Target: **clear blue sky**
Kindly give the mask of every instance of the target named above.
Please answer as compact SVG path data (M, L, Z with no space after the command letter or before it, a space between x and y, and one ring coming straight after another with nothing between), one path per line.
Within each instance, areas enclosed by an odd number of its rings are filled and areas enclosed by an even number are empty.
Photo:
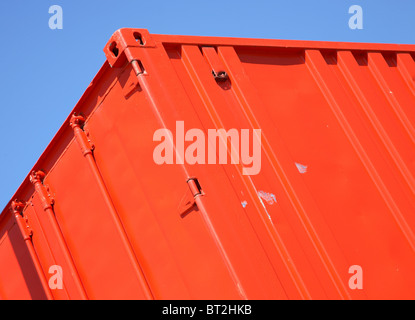
M204 0L175 1L169 0L84 0L0 0L0 16L1 44L0 57L2 74L0 78L1 102L0 151L0 168L2 175L0 182L0 211L5 206L55 134L105 60L102 49L114 31L122 27L147 28L150 33L285 39L415 44L415 0L312 0L270 0L264 1ZM51 14L47 11L51 5L60 5L63 10L63 30L50 30L48 23ZM360 5L363 10L363 30L350 30L348 23L351 16L348 12L350 5Z

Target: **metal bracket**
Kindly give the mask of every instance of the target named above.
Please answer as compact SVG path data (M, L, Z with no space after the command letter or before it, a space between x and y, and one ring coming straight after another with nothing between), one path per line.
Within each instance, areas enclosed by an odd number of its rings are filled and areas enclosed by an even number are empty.
M75 113L71 116L70 122L70 126L73 130L78 143L81 149L83 155L85 156L88 154L92 154L93 151L95 147L94 145L89 138L89 133L85 132L83 129L86 119L82 115Z
M123 66L127 61L130 62L135 59L128 48L153 48L157 46L149 33L147 29L141 29L123 28L116 31L112 36L104 48L104 52L106 56L107 60L111 67L115 68Z
M188 214L192 211L191 210L197 207L196 198L200 196L203 196L204 194L199 183L197 178L190 178L186 181L188 185L191 192L190 194L187 190L186 192L180 203L179 208L179 212L181 217L183 218Z
M198 197L199 196L203 196L204 194L202 190L199 182L197 178L191 177L193 178L189 178L186 182L188 183L190 190L191 191L194 198Z
M17 200L12 201L11 206L11 208L13 212L16 216L16 214L22 215L23 209L24 209L26 204L23 202L16 199Z
M33 231L30 227L28 223L28 219L23 216L23 211L26 205L24 202L17 200L13 200L11 206L12 210L15 216L16 221L21 231L24 241L31 240L32 234L33 236Z
M210 66L212 70L212 74L214 77L216 81L225 81L229 79L228 73L226 72L224 64L223 64L218 55L214 47L202 47L202 52Z
M48 189L43 183L44 179L46 175L43 171L39 170L40 171L33 171L30 176L30 180L31 182L34 186L37 193L38 194L43 206L44 211L45 210L52 209L54 203L54 199L52 197L49 193Z

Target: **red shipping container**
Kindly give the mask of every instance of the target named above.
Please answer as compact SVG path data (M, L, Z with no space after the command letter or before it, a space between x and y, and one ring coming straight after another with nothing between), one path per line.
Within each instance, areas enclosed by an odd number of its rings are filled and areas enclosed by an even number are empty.
M415 46L154 35L143 29L119 29L104 48L107 60L61 128L0 216L0 299L415 299L415 293L415 74ZM214 135L221 130L225 134L217 139ZM173 164L159 164L163 158Z

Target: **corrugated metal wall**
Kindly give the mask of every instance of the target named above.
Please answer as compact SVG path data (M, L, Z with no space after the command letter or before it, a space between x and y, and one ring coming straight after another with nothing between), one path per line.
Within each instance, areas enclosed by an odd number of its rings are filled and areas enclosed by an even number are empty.
M44 295L38 280L51 278L48 272L50 265L62 265L64 272L64 287L50 290L54 299L78 298L187 299L413 299L415 295L415 236L415 147L415 75L414 46L310 42L150 35L146 30L124 29L114 34L104 50L108 60L73 111L84 115L86 121L75 132L71 115L33 169L45 171L46 177L31 185L28 177L14 197L26 203L23 215L33 233L30 238L37 255L30 257L21 245L18 233L11 239L10 230L17 230L8 206L0 218L1 233L0 258L16 265L4 265L1 275L0 298L38 298ZM154 162L154 132L163 127L177 135L177 121L184 123L184 130L199 129L207 135L211 129L261 130L261 165L258 175L243 175L243 165L228 163L219 165L179 163L159 165ZM37 277L35 267L24 263L24 259L38 259L44 274ZM180 149L182 141L173 139L174 147ZM183 148L191 143L183 141Z

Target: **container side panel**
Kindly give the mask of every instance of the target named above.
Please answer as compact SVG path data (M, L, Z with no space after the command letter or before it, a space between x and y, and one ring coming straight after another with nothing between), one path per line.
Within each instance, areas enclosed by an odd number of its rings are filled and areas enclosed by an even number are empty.
M413 174L415 167L415 152L414 143L408 134L407 130L402 126L400 121L384 94L379 94L378 84L368 68L364 65L360 66L358 61L351 52L344 51L338 54L339 63L331 66L333 70L341 80L348 84L356 100L351 104L366 125L373 142L385 155L389 165L389 170L390 174L397 176L396 182L401 184L400 191L405 192L408 198L415 202L415 182ZM405 95L409 98L410 92L403 82L401 82L400 93ZM395 81L400 81L397 68L387 66L389 70L395 73ZM404 105L415 105L412 96L412 101L407 101ZM394 92L389 91L389 96Z
M269 221L263 219L275 248L269 247L269 257L280 254L293 262L285 265L290 274L284 276L279 268L280 279L289 293L290 282L295 282L295 289L316 298L327 296L343 298L398 298L414 296L413 277L409 270L414 267L414 218L415 200L413 191L414 151L411 132L414 121L411 105L414 105L411 87L404 84L406 74L398 70L394 57L370 53L369 65L365 56L345 51L341 52L277 48L219 47L214 49L230 78L224 82L215 82L211 74L212 64L203 47L166 45L168 54L184 87L205 127L220 129L262 128L262 171L248 180L240 175L241 181L234 178L240 170L225 169L234 187L244 185L246 194L268 195L267 201L261 200ZM349 286L349 267L359 264L365 271L365 290L351 290ZM392 99L384 92L393 86L399 92ZM253 215L264 215L262 208L255 208ZM252 217L251 221L259 232L261 225ZM404 72L413 61L406 61ZM244 211L251 211L248 205Z
M248 217L251 224L256 230L258 236L263 246L267 248L268 256L287 293L290 298L311 298L322 298L330 294L337 294L331 283L331 280L324 290L314 270L322 268L318 264L312 265L309 260L304 254L304 249L299 246L298 238L290 227L278 203L282 200L275 198L283 193L278 191L279 185L273 182L272 176L245 176L241 174L241 168L236 169L227 163L224 167L231 182L237 192L239 200L238 205ZM206 60L201 54L197 47L184 46L181 51L174 52L170 49L169 54L185 88L193 103L195 110L206 128L218 129L223 128L227 130L236 129L240 132L247 129L262 128L250 122L241 107L239 99L231 88L237 84L231 80L226 83L216 83L211 75L210 68ZM238 63L239 59L236 55L227 61L231 64ZM268 194L270 198L269 202L258 196ZM267 164L262 158L262 169ZM277 212L278 215L271 216L271 212ZM246 204L245 208L241 207L244 202ZM182 55L183 62L179 60ZM242 75L235 76L240 79ZM250 87L243 90L251 90ZM252 144L249 145L252 151Z
M69 146L64 155L49 173L44 182L50 189L55 201L54 208L56 218L61 229L88 297L92 299L142 299L144 296L131 263L127 256L126 248L120 239L120 235L117 230L92 172L77 143L73 141ZM66 273L69 278L70 273Z
M36 195L33 195L24 211L24 215L28 218L28 223L33 231L32 240L34 248L45 275L48 281L56 275L56 266L60 266L67 271L67 262L62 256L62 248L59 247L57 243L56 238L50 227L50 222L46 218L46 214L40 204ZM65 274L62 278L62 288L56 287L51 291L55 299L63 300L79 298L72 277ZM57 283L57 280L52 279L53 283Z
M13 221L14 217L12 214L10 220L1 227L0 234L0 298L10 300L26 300L30 299L37 300L42 300L46 299L39 277L37 273L26 245L18 227Z
M154 133L165 126L175 132L175 127L170 126L181 115L172 115L155 108L144 93L139 90L127 99L122 96L124 86L135 77L128 69L119 84L114 87L104 103L94 113L86 127L96 147L95 156L112 195L137 252L144 257L143 262L146 275L157 298L170 298L185 297L197 299L210 298L231 299L240 298L239 290L232 281L208 227L196 208L186 208L184 201L192 198L186 182L186 176L181 165L157 165L153 157L154 148L160 143L153 140ZM149 74L148 78L155 77L151 82L153 86L158 82L156 69L144 60L143 64ZM157 107L167 103L166 92L152 96L165 99ZM228 225L228 232L234 232L234 228L239 228L243 221L239 221L237 225ZM170 85L164 84L163 89L176 92ZM253 252L253 257L263 260L262 254ZM214 193L207 189L207 197L215 197ZM274 296L271 289L267 297ZM186 120L195 117L188 114ZM246 249L233 242L242 250ZM264 280L264 288L268 290ZM252 292L253 296L260 294Z
M264 249L264 243L259 239L258 232L252 225L238 196L242 190L238 190L228 182L235 178L227 174L224 167L218 164L220 160L216 159L216 165L208 160L209 155L207 150L213 147L215 137L209 137L209 129L215 129L202 121L180 82L180 74L174 68L171 61L167 61L170 55L163 51L163 62L153 66L153 74L157 76L163 76L167 90L159 90L156 84L161 81L154 81L150 89L153 97L157 98L157 111L162 115L166 127L172 130L178 125L177 121L182 120L185 127L185 133L193 129L202 130L205 140L205 164L193 165L186 160L184 166L188 176L197 177L205 194L201 199L206 211L202 216L208 228L212 239L216 244L221 254L223 262L229 270L234 282L234 286L241 289L247 298L285 298L287 294L282 285L279 276L275 271L275 267L270 260ZM191 143L187 138L183 145L180 144L180 133L176 128L176 147L188 147ZM285 258L279 257L279 265L283 268ZM213 82L212 70L206 69ZM212 155L215 159L215 151ZM179 104L180 108L174 107ZM150 85L150 76L148 82Z
M415 118L415 46L410 46L152 35L141 29L121 29L115 33L104 50L108 60L33 169L43 169L47 177L33 187L28 176L14 197L26 202L23 217L32 232L30 236L38 263L32 261L33 251L25 241L11 211L7 207L0 216L0 299L47 299L40 276L50 279L55 266L62 268L63 287L51 290L54 299L79 299L85 296L93 299L415 299ZM363 288L355 288L355 266L362 269ZM71 115L86 118L74 126Z
M355 93L341 81L336 73L337 61L317 50L310 50L296 55L263 51L262 53L241 49L238 53L244 69L262 102L262 108L253 110L253 116L258 119L265 138L279 158L278 140L282 139L288 152L282 164L283 170L292 174L295 168L298 178L289 177L288 182L295 191L312 228L305 227L312 238L311 232L324 241L320 244L328 248L330 243L324 243L325 232L330 231L349 265L360 265L366 272L364 293L370 298L400 298L414 295L414 277L410 271L414 266L414 240L413 233L415 222L412 213L415 208L412 193L412 177L414 173L413 150L410 132L414 120L406 108L398 108L398 104L394 99L381 103L367 102L366 106L383 117L384 124L374 134L372 123L355 112L362 106L356 102ZM392 151L382 152L374 146L373 137L378 138L381 129L385 139L391 136L401 134L392 145L398 147ZM348 276L346 266L337 259L331 259L334 267L345 281ZM365 92L371 95L377 90L380 97L383 93L378 84ZM397 77L396 68L388 66L384 73ZM390 168L384 159L392 156L396 162ZM356 76L369 72L368 67L360 66L363 70L352 74ZM402 122L398 123L394 114L388 115L391 111L399 114ZM408 91L400 90L406 99L412 99ZM309 195L316 206L309 206ZM300 192L302 184L307 188L305 193ZM383 81L378 77L371 82ZM406 100L405 107L412 102ZM382 143L375 141L381 149ZM370 120L376 119L373 114Z

